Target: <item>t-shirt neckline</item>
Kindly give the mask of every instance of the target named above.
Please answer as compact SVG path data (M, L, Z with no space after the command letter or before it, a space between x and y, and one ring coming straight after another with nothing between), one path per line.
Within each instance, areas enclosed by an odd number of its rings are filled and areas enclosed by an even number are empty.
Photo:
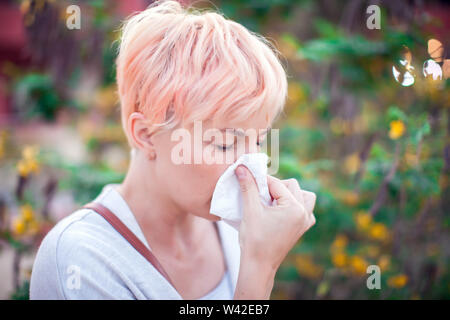
M120 184L106 184L104 187L102 192L96 200L105 205L111 201L115 203L115 207L108 207L147 247L150 250L152 250L150 245L148 243L136 218L125 200L116 188ZM221 281L222 282L224 277L231 278L230 270L230 266L226 252L226 244L223 233L222 224L215 222L219 234L221 246L226 265L226 269ZM176 294L179 298L183 299L174 286L173 286L163 277L165 281ZM206 297L212 293L217 287L216 287L201 298Z

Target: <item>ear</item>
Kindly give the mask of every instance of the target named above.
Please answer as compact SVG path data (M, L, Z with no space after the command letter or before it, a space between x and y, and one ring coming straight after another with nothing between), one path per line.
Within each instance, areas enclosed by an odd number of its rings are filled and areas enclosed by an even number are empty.
M142 113L138 112L133 112L128 119L128 128L131 140L135 148L141 150L147 155L149 159L153 159L156 155L155 148L153 142L153 133L150 132L148 123L146 119Z

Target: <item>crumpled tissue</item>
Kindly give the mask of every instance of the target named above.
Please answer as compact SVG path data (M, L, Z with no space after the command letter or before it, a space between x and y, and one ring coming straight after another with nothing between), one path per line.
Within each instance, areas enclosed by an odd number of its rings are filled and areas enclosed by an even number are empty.
M209 213L221 217L223 221L239 231L239 229L243 215L243 203L242 194L239 182L234 171L237 166L241 164L246 166L252 174L258 187L260 201L265 205L270 206L275 204L276 200L272 201L269 191L267 181L267 170L268 156L264 153L250 153L241 155L239 159L228 167L220 177L217 182L214 190Z

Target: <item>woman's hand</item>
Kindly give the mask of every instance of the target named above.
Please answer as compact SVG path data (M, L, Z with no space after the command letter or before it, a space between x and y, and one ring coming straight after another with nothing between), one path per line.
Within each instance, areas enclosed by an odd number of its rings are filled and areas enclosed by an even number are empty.
M243 199L243 219L241 223L239 237L241 249L245 255L249 255L262 263L267 263L277 269L289 251L306 231L315 224L315 218L313 213L316 197L314 193L302 190L295 179L282 180L268 175L268 185L270 194L278 203L274 206L264 206L261 202L257 185L250 171L244 166L239 166L236 172L240 183ZM239 176L239 169L243 169L243 175Z
M295 179L282 180L268 175L268 185L270 194L277 204L273 206L266 206L261 203L257 185L250 171L245 166L239 165L235 172L238 177L243 197L243 216L239 233L239 239L241 250L241 266L240 279L250 285L249 279L244 280L244 272L247 276L253 274L244 264L250 265L257 268L267 275L268 280L259 279L262 283L259 289L266 292L257 292L257 283L251 284L255 288L239 288L244 294L238 298L252 299L251 291L256 294L255 299L269 298L273 279L268 279L275 276L276 271L290 250L298 240L316 221L313 213L316 197L314 193L302 190Z

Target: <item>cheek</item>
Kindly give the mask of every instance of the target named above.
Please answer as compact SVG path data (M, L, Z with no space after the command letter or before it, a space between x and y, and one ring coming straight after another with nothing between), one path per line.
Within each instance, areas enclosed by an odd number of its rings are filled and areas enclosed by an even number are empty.
M213 216L209 215L209 211L214 190L217 181L226 168L216 165L181 165L172 167L172 180L168 182L172 199L188 212L201 217L211 220Z
M217 181L226 168L226 166L220 165L207 165L188 165L184 167L181 174L183 178L178 185L174 186L177 190L174 196L177 202L181 205L188 211L194 214L208 219L210 218L209 211L212 197Z
M226 169L227 165L221 165L213 164L211 165L203 164L201 165L191 165L189 172L191 184L191 190L195 190L195 192L198 196L197 200L204 202L209 202L211 199L217 182L219 178Z
M169 192L174 200L187 209L191 211L196 211L196 208L200 208L203 213L210 203L217 181L230 164L194 164L191 158L191 164L175 164L171 159L171 148L172 144L167 141L159 146L163 150L159 154L159 162L156 169L158 173L158 178L163 186L167 186Z

